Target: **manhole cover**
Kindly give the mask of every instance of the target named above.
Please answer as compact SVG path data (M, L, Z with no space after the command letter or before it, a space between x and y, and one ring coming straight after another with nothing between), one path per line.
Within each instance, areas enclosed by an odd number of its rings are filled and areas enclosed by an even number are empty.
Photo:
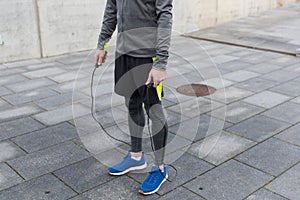
M206 96L212 94L216 91L216 89L210 86L205 85L201 84L187 84L189 85L184 85L177 88L177 92L178 92L185 95L190 96L195 96L199 97L202 96Z

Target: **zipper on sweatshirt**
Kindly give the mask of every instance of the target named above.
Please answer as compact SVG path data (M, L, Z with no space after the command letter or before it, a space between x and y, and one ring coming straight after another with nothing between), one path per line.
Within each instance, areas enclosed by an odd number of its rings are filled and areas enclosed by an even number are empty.
M124 8L125 0L122 0L121 9L121 32L125 31L124 30L123 26L124 28L124 21L123 12Z

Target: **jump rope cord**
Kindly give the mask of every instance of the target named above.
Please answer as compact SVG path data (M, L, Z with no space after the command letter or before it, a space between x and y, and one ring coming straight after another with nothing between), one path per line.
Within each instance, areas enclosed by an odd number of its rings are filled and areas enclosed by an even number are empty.
M122 140L118 139L114 137L106 131L106 130L102 124L97 118L94 111L95 109L95 105L94 86L93 88L94 83L94 79L95 73L98 67L96 66L93 71L92 74L90 87L91 99L92 99L91 106L91 113L92 117L97 123L107 136L117 141L125 144L129 146L131 146L130 144ZM148 110L147 111L147 122L148 130L150 137L152 151L153 151L156 163L158 164L157 158L156 156L156 152L153 146L153 142L154 144L152 133L150 129L150 121L149 112L150 108L151 107L147 106ZM172 182L176 179L177 175L177 170L173 165L164 163L165 166L168 166L174 169L175 172L174 179L170 179L168 178L163 174L161 170L159 170L161 174L167 181ZM146 93L148 105L150 105L149 94L149 89L152 85L153 84L149 84L148 86L147 84L147 89ZM164 129L166 129L165 125L164 127L163 125Z

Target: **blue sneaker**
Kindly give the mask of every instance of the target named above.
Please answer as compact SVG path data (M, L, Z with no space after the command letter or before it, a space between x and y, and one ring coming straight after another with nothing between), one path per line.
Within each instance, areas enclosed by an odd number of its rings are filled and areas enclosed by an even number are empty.
M131 158L130 151L128 151L128 153L121 162L113 166L108 168L108 174L112 175L117 176L123 175L129 172L129 171L145 169L147 167L147 163L145 162L144 153L145 152L142 152L142 156L140 160L138 161L135 160Z
M153 166L148 176L142 184L139 189L139 193L143 194L144 195L149 195L154 193L158 191L162 184L166 181L168 177L166 169L166 167L164 167L164 172L160 172L162 171L158 168L159 167Z

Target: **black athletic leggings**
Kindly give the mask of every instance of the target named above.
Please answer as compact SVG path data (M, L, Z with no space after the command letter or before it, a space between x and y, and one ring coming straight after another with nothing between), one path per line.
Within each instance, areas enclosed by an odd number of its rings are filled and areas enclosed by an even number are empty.
M151 129L153 137L154 147L155 151L156 161L158 165L162 165L164 160L165 153L166 139L167 141L168 128L166 120L161 103L161 102L155 103L157 104L152 104L148 105L147 99L143 101L136 100L136 98L125 98L125 103L128 109L128 119L129 129L131 136L131 152L138 152L142 151L142 143L143 131L145 124L145 117L143 108L143 104L148 116L150 117L152 124ZM133 96L137 94L134 93Z

